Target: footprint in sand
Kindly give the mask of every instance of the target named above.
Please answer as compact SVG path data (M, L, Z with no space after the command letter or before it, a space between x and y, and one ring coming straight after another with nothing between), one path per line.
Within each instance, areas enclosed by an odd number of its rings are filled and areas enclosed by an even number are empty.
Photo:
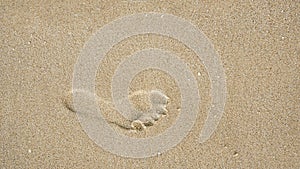
M110 112L108 122L116 125L124 129L129 130L144 130L149 126L153 126L160 118L166 115L168 111L166 107L168 103L169 98L162 92L158 90L144 91L146 90L141 90L134 92L129 96L129 100L144 100L140 98L147 98L146 102L142 102L142 106L140 102L140 107L149 107L141 111L136 109L136 112L130 112L135 115L133 119L125 119L121 114L116 111ZM87 102L93 100L95 96L91 93L83 90L74 90L69 92L63 101L64 105L72 112L81 113L76 111L73 103L73 96L75 92L80 92L81 95L85 96ZM108 101L96 96L96 100L99 106L108 106L114 108L113 102ZM124 97L119 99L125 99ZM115 117L112 120L111 117ZM139 108L142 109L144 108Z

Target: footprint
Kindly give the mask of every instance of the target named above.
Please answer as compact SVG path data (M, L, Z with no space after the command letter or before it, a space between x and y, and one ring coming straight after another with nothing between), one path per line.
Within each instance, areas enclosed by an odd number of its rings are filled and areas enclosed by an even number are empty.
M131 112L139 115L134 119L125 119L121 114L116 111L109 112L108 116L110 118L106 120L110 123L115 125L123 129L130 130L140 131L145 129L150 126L152 126L162 117L166 115L168 111L166 107L168 103L169 98L162 92L158 90L144 91L146 90L141 90L134 92L129 96L129 100L136 98L138 98L137 101L141 98L147 96L148 100L147 99L148 103L142 103L148 105L146 110L141 111L137 110L137 112ZM76 92L80 92L80 94L84 96L85 100L82 102L87 102L86 104L93 101L95 96L93 94L83 90L73 90L67 94L67 96L63 99L63 103L66 108L75 113L81 113L76 111L73 102L73 94ZM96 96L96 100L98 105L103 106L108 106L114 108L113 102L108 101ZM139 109L144 106L139 105ZM120 99L125 99L124 97ZM113 120L111 117L114 117Z

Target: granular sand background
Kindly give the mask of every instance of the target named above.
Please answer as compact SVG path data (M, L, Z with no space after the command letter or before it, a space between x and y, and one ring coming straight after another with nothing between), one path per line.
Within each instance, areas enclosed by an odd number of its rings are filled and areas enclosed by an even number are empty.
M50 1L42 2L22 2L2 1L0 6L1 14L1 55L0 60L1 114L1 154L0 168L145 168L299 168L299 146L300 81L299 24L299 2L243 2L227 1L221 2L179 1L173 2L151 1L139 1L71 2ZM194 63L193 73L201 72L201 76L197 77L202 101L198 119L190 134L177 146L158 156L144 159L123 158L105 151L90 140L81 127L75 114L67 109L62 102L72 86L73 67L85 42L102 26L120 17L139 12L156 12L173 14L190 21L206 34L220 55L225 71L228 91L225 112L216 131L206 143L200 144L196 141L207 114L207 109L210 104L209 78L203 64L192 61L197 57L189 49L176 40L166 37L153 35L132 37L121 42L125 46L117 45L106 56L108 61L107 70L113 71L114 58L124 57L144 47L157 47L170 50L185 59L187 63ZM150 71L132 81L132 90L151 88L156 85L167 88L166 83L156 81L161 76ZM99 72L97 82L97 94L110 100L110 87L110 81L98 83L103 75ZM159 133L171 120L167 120L153 127L143 136ZM179 91L166 91L175 101ZM176 118L176 114L170 117Z

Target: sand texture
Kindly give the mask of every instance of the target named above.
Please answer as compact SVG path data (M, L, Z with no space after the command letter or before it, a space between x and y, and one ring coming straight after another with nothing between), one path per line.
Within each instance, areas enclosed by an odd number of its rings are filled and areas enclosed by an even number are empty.
M136 0L120 1L111 0L102 2L90 1L26 1L0 1L0 33L0 58L0 123L0 168L292 168L300 168L300 99L300 28L300 3L296 1L263 1L247 2L225 1L221 2ZM204 65L190 48L176 39L156 34L145 34L130 37L113 46L99 65L96 78L96 93L99 98L99 105L103 111L103 117L110 122L110 126L116 131L130 137L139 138L151 137L161 133L174 124L181 111L180 90L174 79L167 73L154 69L148 69L137 74L130 84L129 90L130 100L139 111L155 110L156 114L150 111L144 115L135 116L131 120L125 119L114 108L112 93L112 80L114 73L120 62L137 51L148 48L156 48L172 51L189 66L198 86L201 102L197 119L190 132L178 145L167 151L148 158L125 158L106 151L92 141L83 129L72 106L72 81L75 64L85 44L100 28L120 17L141 12L156 12L170 14L181 17L193 24L204 33L214 46L215 50L219 55L225 71L227 93L224 113L216 130L208 140L201 144L197 141L212 102L210 77ZM157 89L163 93L151 95Z

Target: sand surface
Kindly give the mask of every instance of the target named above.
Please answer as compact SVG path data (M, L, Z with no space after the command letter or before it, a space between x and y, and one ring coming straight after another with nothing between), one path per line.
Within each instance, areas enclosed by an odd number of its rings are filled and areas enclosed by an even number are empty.
M300 106L300 53L299 49L300 3L295 1L282 2L264 1L239 3L234 1L215 2L187 1L189 2L177 1L167 2L161 1L132 0L128 1L82 2L39 1L25 2L0 1L1 34L0 79L1 100L0 105L0 146L0 168L300 168L300 128L299 124ZM120 17L140 12L156 12L173 14L189 21L201 30L212 42L222 61L226 76L227 94L225 110L218 127L209 140L202 144L196 141L206 118L211 101L209 76L204 66L188 47L174 39L159 35L139 35L128 38L113 47L99 66L102 70L97 73L96 84L96 92L99 97L107 102L111 103L111 79L118 64L123 59L137 51L146 48L158 48L172 51L186 61L197 78L201 103L199 114L191 131L180 144L169 150L154 157L139 159L121 157L106 151L93 142L83 130L75 113L68 109L64 101L69 98L69 93L72 88L73 69L78 57L85 44L94 33L106 24ZM146 70L137 75L130 84L130 94L140 90L147 91L158 88L164 91L170 99L168 106L168 116L159 119L157 123L143 131L130 132L112 124L116 131L132 137L150 137L162 132L176 121L180 107L180 91L174 80L168 74L155 70ZM144 98L131 98L137 108L147 109L147 102ZM103 113L107 119L121 118L115 114ZM111 106L103 103L104 112L113 111Z

